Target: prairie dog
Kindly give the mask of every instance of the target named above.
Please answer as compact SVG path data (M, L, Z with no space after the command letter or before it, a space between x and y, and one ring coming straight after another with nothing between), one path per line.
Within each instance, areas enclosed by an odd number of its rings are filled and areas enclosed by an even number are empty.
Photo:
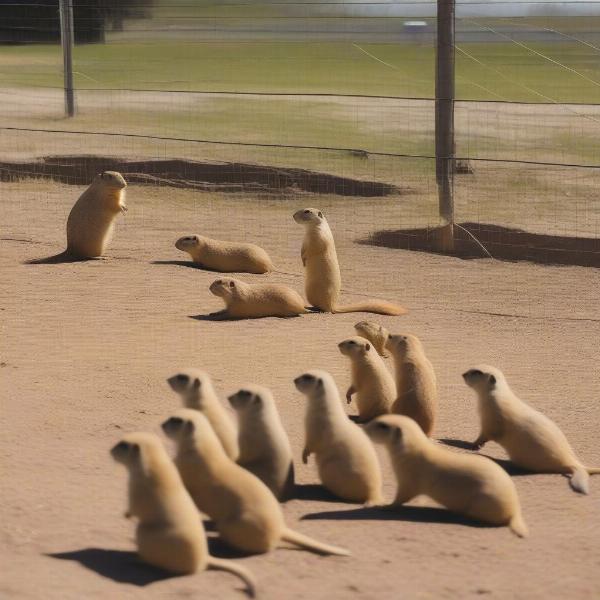
M199 235L190 235L178 239L175 244L176 249L189 253L194 263L211 270L223 272L244 272L258 274L266 273L273 270L273 263L265 250L255 244L232 242L213 239Z
M181 409L161 425L164 431L177 445L175 463L190 494L199 509L213 520L223 540L235 548L247 553L264 553L272 551L282 540L319 554L349 555L346 550L319 542L286 527L280 505L269 489L254 475L232 461L225 453L207 419L199 412L187 409Z
M382 357L386 357L385 345L389 334L388 330L379 324L371 321L360 321L353 326L359 336L363 337L371 342L377 351Z
M321 210L313 208L308 208L297 211L293 216L297 224L304 225L306 229L301 251L301 256L305 271L305 293L309 303L322 311L331 313L370 312L387 315L398 315L405 314L407 310L401 306L380 300L368 300L348 306L339 306L339 300L341 289L341 275L333 236L327 221Z
M589 491L589 474L600 474L600 468L586 467L580 462L563 433L553 421L521 400L513 393L500 370L487 365L480 365L469 370L463 374L464 382L477 393L479 411L481 422L481 433L473 445L475 449L479 449L488 441L495 441L505 449L514 464L535 472L560 473L569 476L572 489L586 495Z
M291 445L282 423L270 390L260 386L247 386L227 398L238 415L239 435L238 439L240 452L237 463L258 477L271 491L277 499L291 498L294 488L294 470Z
M318 472L322 484L335 495L347 501L373 505L382 503L382 480L380 466L375 450L363 430L357 425L349 420L343 409L337 388L331 376L324 371L314 370L297 377L294 381L296 388L307 397L308 401L305 419L306 439L302 457L305 465L311 453L315 453Z
M395 367L397 396L390 411L393 413L410 417L416 421L427 436L431 436L433 432L437 410L437 386L435 372L432 365L425 355L423 347L420 341L416 336L408 334L401 335L389 335L386 347L390 352L393 358Z
M179 394L185 407L202 412L209 421L228 456L233 460L237 460L239 453L236 428L226 409L218 398L209 375L205 372L198 369L189 368L180 370L177 374L170 377L167 381L172 390Z
M391 506L400 506L418 495L424 494L454 512L495 525L508 525L515 534L521 537L528 536L527 527L522 517L520 504L515 486L510 477L503 469L491 460L484 457L453 452L429 440L415 421L408 417L396 415L385 415L374 420L364 428L374 442L385 445L389 452L398 485L396 497Z
M392 376L381 357L367 339L356 336L340 342L338 346L341 353L349 358L351 362L351 385L346 394L347 403L352 402L352 395L356 393L356 401L359 413L359 422L366 422L377 416L388 413L396 396L396 387Z
M113 234L115 218L121 213L125 213L127 209L125 202L125 190L127 183L120 173L113 171L105 171L95 177L92 183L76 202L69 215L67 222L67 253L74 256L88 258L102 256Z
M187 492L176 468L156 435L147 433L134 433L126 436L110 450L112 457L127 468L129 473L128 507L126 517L137 517L136 542L139 555L147 563L176 574L189 574L209 568L225 570L235 574L245 582L251 596L255 595L255 582L249 571L231 561L214 558L209 555L205 532L193 501Z
M309 312L306 308L304 300L296 291L282 284L249 284L233 278L225 278L214 281L209 288L210 292L224 300L226 309L212 314L226 318L292 317Z

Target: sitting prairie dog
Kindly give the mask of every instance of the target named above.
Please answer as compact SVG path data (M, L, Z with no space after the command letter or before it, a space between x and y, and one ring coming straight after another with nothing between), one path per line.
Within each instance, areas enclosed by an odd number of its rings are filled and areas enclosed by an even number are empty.
M223 272L243 272L257 274L262 274L273 270L273 263L265 250L254 244L223 241L197 235L190 235L178 239L175 244L176 249L189 253L194 263L211 270Z
M589 492L589 474L600 474L600 468L586 467L580 462L563 433L553 421L521 400L513 393L500 370L487 365L479 365L462 374L466 384L477 393L479 412L481 420L481 433L473 445L475 449L479 449L488 441L495 441L505 449L513 463L523 468L536 472L557 473L564 474L570 477L570 484L574 491L586 494Z
M282 423L270 390L260 386L247 386L227 398L237 413L239 433L238 439L240 452L237 463L258 477L271 491L277 499L286 499L292 496L294 489L294 469L291 445Z
M305 465L311 453L315 453L317 467L320 479L324 487L340 498L352 502L374 505L382 503L382 480L380 466L375 450L363 430L349 419L343 409L335 383L330 375L324 371L314 370L297 377L294 381L296 388L307 396L308 402L305 419L306 437L302 458Z
M351 384L346 394L347 403L352 402L352 395L356 393L356 401L359 413L359 422L366 422L377 416L389 413L393 402L396 397L396 387L392 376L381 357L367 339L358 336L354 336L338 344L341 353L349 358L351 362Z
M320 554L349 555L346 550L322 543L290 529L285 524L280 505L269 489L254 475L232 461L225 453L207 419L199 412L187 409L181 409L161 425L164 431L177 445L175 462L184 483L197 507L212 519L223 540L238 550L250 553L265 553L271 551L283 541Z
M115 219L118 215L127 211L127 207L125 203L125 190L127 183L121 174L115 171L106 171L95 176L91 184L80 196L70 211L67 221L67 249L58 255L29 261L29 264L58 262L64 259L83 259L102 257L112 237Z
M393 357L395 367L397 396L391 408L392 413L410 417L418 423L427 436L431 437L434 427L437 410L437 386L435 372L432 365L425 355L423 347L420 341L416 336L410 334L390 335L385 345Z
M521 537L528 536L527 527L522 517L519 499L513 481L503 469L491 460L484 457L453 452L429 440L415 421L408 417L396 415L385 415L374 420L364 428L374 442L385 445L389 452L398 485L396 497L391 507L399 507L422 493L454 512L495 525L508 525L515 534Z
M126 436L112 448L111 454L115 460L125 466L129 473L129 497L126 517L137 517L136 542L139 555L147 563L177 574L189 574L209 568L225 570L235 574L245 582L251 596L255 595L255 582L249 571L229 560L220 560L209 555L205 532L194 503L185 488L177 470L157 436L149 433L134 433Z
M179 394L185 407L202 412L207 418L220 441L225 451L232 460L237 460L239 453L236 428L226 409L218 398L209 375L205 372L198 369L190 368L181 370L176 374L170 377L167 381L172 390Z
M360 321L353 326L359 336L363 337L371 342L377 351L382 357L386 357L385 345L389 334L388 330L379 324L371 321Z
M226 318L292 317L309 312L302 297L294 290L282 284L249 284L233 278L224 278L214 281L209 288L210 292L217 296L222 298L226 306L224 310L211 314L215 316Z
M297 224L304 225L306 229L301 251L301 256L305 271L305 293L309 303L321 311L333 313L364 312L370 312L387 315L402 315L408 311L401 306L380 300L368 300L348 306L339 306L339 300L341 289L341 275L333 235L325 217L320 210L313 208L307 208L298 211L292 215Z

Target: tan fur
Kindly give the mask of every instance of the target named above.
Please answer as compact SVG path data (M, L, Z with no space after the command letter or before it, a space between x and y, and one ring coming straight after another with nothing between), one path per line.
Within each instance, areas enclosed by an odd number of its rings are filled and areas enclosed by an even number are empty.
M435 372L432 365L425 355L423 347L420 341L416 336L408 334L401 335L390 335L385 347L390 351L395 365L397 397L391 408L392 413L410 417L418 423L427 436L431 436L434 428L437 410L437 386Z
M189 574L209 568L226 570L237 575L246 583L250 595L255 596L255 582L250 572L232 561L213 558L209 555L206 537L198 512L184 486L179 474L156 435L147 433L134 433L126 436L110 451L116 461L126 466L129 472L129 498L126 516L137 518L136 541L140 557L149 564L177 574Z
M190 494L199 509L211 518L224 541L236 549L250 553L263 553L271 551L283 541L288 542L317 553L347 555L348 551L327 545L307 537L286 527L280 505L269 489L254 475L229 459L223 450L207 419L199 412L181 408L162 425L164 432L178 444L175 463Z
M375 450L362 429L348 418L343 409L337 388L333 379L327 372L314 370L295 378L294 382L298 390L307 396L308 402L305 420L306 438L302 462L307 463L309 455L314 452L321 483L335 495L347 501L373 505L382 503L382 484L380 467Z
M389 452L398 485L396 497L391 507L397 507L422 494L428 496L451 511L482 521L497 525L508 525L515 534L521 537L528 536L527 527L523 519L516 489L509 475L491 459L451 451L429 440L418 425L409 416L387 415L375 419L364 429L375 443L384 444Z
M171 388L180 395L184 406L202 412L209 421L228 456L234 461L238 459L239 451L236 428L227 410L217 396L210 376L205 372L198 369L189 368L181 370L167 380Z
M388 330L381 325L377 323L369 321L361 321L353 325L358 335L370 341L378 352L383 357L387 357L387 354L385 350L385 346L389 334Z
M308 208L297 211L292 217L299 224L304 225L306 229L301 251L301 256L305 271L305 293L309 303L322 311L334 313L363 312L370 312L387 315L399 315L404 314L408 311L401 306L384 301L370 299L363 302L345 306L338 305L341 289L341 275L333 235L325 217L320 210L313 208Z
M254 244L249 243L231 242L213 239L198 234L179 238L175 244L176 249L189 253L193 261L199 265L208 269L223 272L243 272L257 274L262 274L273 270L273 264L265 250Z
M513 393L500 370L487 365L479 365L462 374L466 384L477 392L481 425L481 433L473 445L475 449L479 449L488 441L495 441L505 449L514 464L535 472L560 473L570 476L570 485L575 491L588 494L589 490L589 473L600 473L600 469L587 467L580 462L563 433L553 421L521 400Z
M289 499L294 492L294 469L290 443L281 421L276 405L270 390L260 386L247 386L228 398L238 417L240 454L237 463L258 477L278 499Z
M209 290L215 295L222 298L226 305L225 309L212 315L226 318L292 317L308 312L304 301L299 294L287 286L280 284L249 284L233 278L224 278L215 281L211 284Z
M352 395L356 394L355 398L359 413L359 422L366 422L377 416L389 413L393 402L396 397L396 388L394 381L383 360L368 340L359 336L355 336L342 342L338 346L341 353L349 358L351 362L351 385L347 391L346 398L349 404L352 400Z
M123 177L119 172L107 171L96 176L92 183L79 198L71 210L67 222L67 248L66 253L75 257L90 258L103 256L106 248L112 237L115 219L121 213L127 210L125 203L125 189L127 185Z

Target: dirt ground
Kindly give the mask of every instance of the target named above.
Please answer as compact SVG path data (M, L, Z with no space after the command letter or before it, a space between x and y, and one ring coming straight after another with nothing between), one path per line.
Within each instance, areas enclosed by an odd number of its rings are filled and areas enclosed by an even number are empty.
M291 220L291 212L308 204L324 209L333 227L343 271L344 299L357 301L362 293L398 301L410 308L408 316L378 318L389 330L414 332L421 337L439 378L440 411L436 437L472 441L478 430L474 396L459 375L472 364L484 361L502 367L515 391L558 422L586 464L600 466L598 442L600 373L598 366L600 271L578 267L553 267L482 260L472 261L359 245L354 241L383 226L394 227L402 215L402 201L347 199L307 195L267 200L141 186L128 188L129 213L119 222L107 260L55 265L24 265L22 261L62 251L67 213L83 187L33 182L0 185L2 286L0 291L2 424L0 440L3 478L0 495L1 564L0 597L21 599L242 598L239 582L229 574L213 571L194 576L160 579L155 572L136 564L132 551L133 524L125 519L126 472L109 458L108 450L126 430L158 430L159 423L179 403L164 381L180 366L200 366L212 374L221 395L248 381L272 388L294 451L299 483L316 484L315 464L301 465L304 402L291 380L308 367L330 370L343 392L349 382L349 368L336 346L365 315L310 315L288 320L272 319L232 322L209 322L192 318L222 308L206 288L216 275L176 263L185 257L172 246L178 236L191 233L254 241L266 247L281 271L299 274L301 229ZM237 560L252 570L258 579L260 599L283 599L598 598L600 594L600 477L592 478L590 496L575 495L561 475L527 475L514 477L531 535L522 541L503 528L484 527L449 515L422 498L397 515L333 501L309 486L283 507L288 524L307 534L352 550L351 558L322 557L289 549ZM278 281L302 289L301 276L277 273L264 276L240 276L247 281ZM395 485L383 454L386 497L391 500ZM503 450L491 443L484 453L502 459ZM214 553L224 555L224 549L215 543Z

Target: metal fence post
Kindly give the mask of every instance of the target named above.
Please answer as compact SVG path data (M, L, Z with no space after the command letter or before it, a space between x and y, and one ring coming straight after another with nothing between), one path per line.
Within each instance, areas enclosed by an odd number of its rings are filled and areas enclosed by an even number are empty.
M73 5L72 0L59 0L61 40L63 55L64 84L65 100L65 110L66 116L71 117L75 116L75 102L73 84L73 74L72 57L74 33L73 16Z
M444 222L440 230L440 250L446 252L454 250L454 199L453 195L454 187L454 160L455 152L454 129L455 73L455 51L454 47L455 33L455 0L437 0L437 33L436 56L435 117L435 137L436 179L438 187L439 207L439 213Z

